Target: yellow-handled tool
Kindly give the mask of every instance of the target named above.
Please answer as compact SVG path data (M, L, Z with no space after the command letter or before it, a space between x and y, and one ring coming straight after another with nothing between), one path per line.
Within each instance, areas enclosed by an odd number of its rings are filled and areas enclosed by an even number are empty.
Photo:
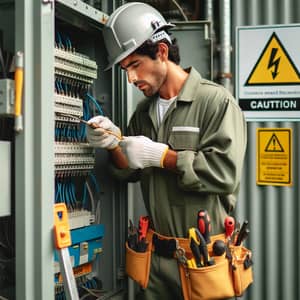
M67 300L79 300L79 296L73 271L68 247L72 245L71 239L70 228L69 226L67 209L65 203L58 203L54 205L54 239L57 252L59 260L61 274L62 274L64 286L64 290Z
M73 119L78 120L80 122L85 124L94 129L99 128L105 133L109 134L114 136L120 140L124 139L122 138L124 137L120 135L115 133L115 132L105 129L99 126L97 123L89 122L85 120L74 115L59 112L57 115L60 116L68 118L72 120Z
M14 76L15 86L15 132L19 132L23 130L23 125L22 108L22 104L23 84L24 73L23 62L23 54L20 50L16 53L15 60L15 72Z

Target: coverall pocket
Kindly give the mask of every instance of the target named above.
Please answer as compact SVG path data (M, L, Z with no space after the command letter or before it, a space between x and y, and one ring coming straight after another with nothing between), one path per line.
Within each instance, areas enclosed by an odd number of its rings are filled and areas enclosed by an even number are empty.
M251 254L252 256L251 251L244 247L240 246L236 246L232 248L233 259L232 257L233 282L236 296L241 296L248 286L253 282L252 264Z
M148 284L149 280L150 269L151 263L151 253L152 253L150 243L148 246L146 252L137 252L129 248L127 241L126 244L126 264L125 268L127 275L139 284L142 288L146 288Z
M186 150L197 151L198 146L199 142L199 132L197 131L177 130L179 131L172 131L169 136L168 143L172 149L177 150Z

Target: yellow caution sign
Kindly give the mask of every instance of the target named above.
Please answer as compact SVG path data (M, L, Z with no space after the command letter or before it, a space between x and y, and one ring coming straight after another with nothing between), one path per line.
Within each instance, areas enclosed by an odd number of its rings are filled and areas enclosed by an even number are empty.
M288 186L292 186L292 166L291 162L292 158L291 151L292 147L291 146L292 142L291 137L292 133L290 128L257 128L257 161L256 167L257 171L256 173L257 177L256 180L257 184L262 185Z
M253 85L275 85L300 84L300 74L291 58L281 42L275 32L274 32L269 40L266 45L261 55L249 76L245 84L246 86Z

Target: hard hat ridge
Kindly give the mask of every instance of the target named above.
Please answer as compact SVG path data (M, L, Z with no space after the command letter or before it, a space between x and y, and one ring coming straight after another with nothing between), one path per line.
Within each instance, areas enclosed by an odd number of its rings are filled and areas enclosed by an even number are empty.
M109 18L103 29L104 42L107 50L109 63L105 70L109 69L133 52L147 40L149 39L156 42L165 38L171 43L171 39L165 30L176 25L167 22L159 12L151 6L141 2L131 2L117 8Z

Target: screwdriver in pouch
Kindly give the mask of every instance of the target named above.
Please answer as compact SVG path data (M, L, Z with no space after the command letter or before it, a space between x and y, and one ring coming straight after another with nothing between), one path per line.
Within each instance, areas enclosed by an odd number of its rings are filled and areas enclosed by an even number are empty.
M149 217L147 216L140 216L139 220L138 239L137 251L140 252L145 252L147 249L148 243L146 239L146 235L149 227Z
M209 214L208 214L207 210L201 209L200 211L199 209L197 220L198 229L205 239L206 243L210 243L211 242L210 237L211 226Z
M225 231L225 235L228 242L231 242L231 237L235 227L235 221L233 217L229 216L227 216L224 221Z
M206 266L210 266L214 264L214 260L210 258L207 247L207 245L203 236L197 228L190 228L189 231L189 236L194 238L198 243L198 247L203 258L203 265Z
M202 267L203 265L201 261L200 245L200 244L197 239L195 232L196 231L194 231L190 229L189 231L190 247L193 254L196 265L198 268Z
M127 243L128 243L129 248L130 248L136 251L137 250L138 238L138 230L134 225L132 221L133 220L129 220L128 237Z
M248 220L245 220L243 223L242 227L241 228L237 237L237 239L235 245L237 245L237 246L241 244L243 240L245 240L248 236L249 232L250 232L248 228Z

